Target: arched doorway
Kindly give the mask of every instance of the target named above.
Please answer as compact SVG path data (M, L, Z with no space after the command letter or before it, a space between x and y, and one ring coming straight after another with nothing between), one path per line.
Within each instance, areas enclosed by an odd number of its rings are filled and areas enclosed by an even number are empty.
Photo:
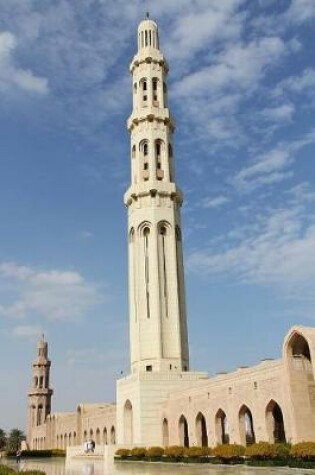
M281 409L279 405L272 399L268 404L266 408L266 419L267 429L269 440L269 442L274 443L285 443L286 441L283 414Z
M103 444L105 445L109 444L108 443L107 428L105 427L103 430Z
M179 437L180 445L185 447L189 447L189 437L188 424L186 418L182 415L179 420Z
M228 444L229 442L229 433L227 417L225 412L221 409L219 409L215 417L215 428L216 440L218 444Z
M240 436L242 446L243 445L249 445L255 443L255 436L253 420L252 414L249 408L245 405L243 405L240 410L239 413Z
M115 445L116 441L115 432L115 428L116 427L112 426L110 434L110 443L113 445Z
M100 430L98 427L96 430L96 444L99 445L100 443Z
M163 445L164 447L168 447L169 445L169 430L168 421L165 417L163 420L162 430L163 432Z
M201 447L208 447L208 441L207 428L206 421L204 415L200 412L199 412L196 418L196 431L197 445Z
M124 407L124 438L125 444L129 444L129 445L133 444L133 409L130 400L127 400Z

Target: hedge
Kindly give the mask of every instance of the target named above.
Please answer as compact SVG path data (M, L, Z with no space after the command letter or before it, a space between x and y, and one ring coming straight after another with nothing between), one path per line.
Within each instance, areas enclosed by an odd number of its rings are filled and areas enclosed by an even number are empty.
M241 460L245 453L245 447L241 445L235 444L222 444L214 448L213 452L216 457L226 463L236 462Z
M19 472L5 465L0 465L0 475L17 475ZM38 470L23 470L23 475L45 475L45 472Z
M315 442L303 442L293 445L290 451L290 454L293 458L298 459L315 461Z
M130 450L121 448L116 451L116 459L135 461L149 461L154 462L158 461L169 462L227 464L241 463L251 466L260 466L264 467L273 466L286 466L294 468L315 468L315 442L304 442L292 446L289 444L273 444L266 442L259 442L246 447L236 444L223 444L213 448L192 446L188 448L182 446L156 447L145 448L143 447L136 447Z
M41 458L60 457L65 457L66 455L66 451L61 449L52 449L50 450L25 450L21 452L21 457L28 458ZM16 457L16 451L7 451L6 453L6 457Z

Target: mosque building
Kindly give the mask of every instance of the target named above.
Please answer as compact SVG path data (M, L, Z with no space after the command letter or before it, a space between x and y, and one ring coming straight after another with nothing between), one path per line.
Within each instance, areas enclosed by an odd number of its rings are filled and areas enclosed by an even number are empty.
M79 404L72 413L51 413L50 360L48 356L48 343L42 338L38 344L38 354L32 366L32 383L28 398L28 419L27 442L31 449L65 448L82 445L87 439L94 439L99 450L109 445L130 446L157 446L180 445L212 446L223 443L236 443L247 444L255 441L292 442L315 440L315 329L299 326L293 327L284 340L282 358L278 360L264 360L254 367L242 367L230 374L222 373L210 378L206 373L190 371L186 312L181 220L180 211L184 196L176 184L175 175L173 138L175 123L168 107L167 75L169 66L160 49L158 28L155 22L147 17L138 27L138 51L130 65L133 89L133 110L127 124L131 139L131 182L124 199L128 214L129 280L130 374L117 381L117 403Z

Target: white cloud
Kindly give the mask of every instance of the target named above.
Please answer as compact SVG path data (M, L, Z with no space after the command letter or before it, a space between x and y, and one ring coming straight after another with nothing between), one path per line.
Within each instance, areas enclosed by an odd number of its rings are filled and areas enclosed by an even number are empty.
M189 256L188 265L191 270L208 274L219 274L224 275L228 278L232 275L237 277L241 282L255 283L269 285L276 285L285 289L291 289L298 285L299 290L314 288L315 282L315 222L311 215L307 221L302 214L300 207L296 206L289 209L274 210L265 217L259 216L251 228L247 228L243 237L235 244L226 242L223 250L213 248L194 252Z
M308 182L303 182L291 188L288 192L290 194L295 197L294 198L296 203L308 203L315 202L315 191Z
M266 37L251 42L247 44L240 43L232 45L214 58L214 64L189 75L185 77L176 83L174 88L175 96L197 96L202 95L206 92L211 95L228 88L230 91L234 88L245 90L252 90L256 88L259 81L266 73L266 68L279 60L286 50L286 46L280 37Z
M300 139L296 139L291 142L284 143L272 150L259 156L254 162L254 163L242 169L233 177L232 182L236 188L242 191L251 191L262 185L276 183L282 181L287 178L291 177L293 172L286 170L294 163L295 159L296 153L308 145L315 143L315 131L313 130Z
M311 68L303 70L300 75L290 76L280 82L274 91L274 95L278 95L282 94L287 91L299 94L303 93L310 93L314 95L315 85L315 69Z
M35 76L31 71L22 69L15 65L14 56L14 51L17 47L18 43L16 38L11 32L2 32L0 35L0 91L6 91L8 88L13 87L29 92L40 94L46 94L48 91L48 80L45 78Z
M302 23L307 21L311 21L315 16L315 5L314 0L292 0L291 4L285 14L285 18L288 22L293 23Z
M186 9L181 7L176 15L174 15L174 21L170 31L170 35L166 40L165 48L172 61L176 60L187 61L197 52L207 49L217 42L235 41L239 39L242 31L245 15L237 12L241 5L245 3L244 0L226 0L223 2L220 0L214 0L210 2L199 1L195 2L191 1L185 4L190 6Z
M26 318L35 316L52 320L68 320L73 321L83 318L88 314L90 310L101 302L103 298L101 291L100 286L92 282L86 281L80 273L72 271L51 270L45 271L40 271L34 268L24 266L20 266L14 263L2 263L0 266L0 280L2 287L2 292L10 288L10 296L9 301L6 305L2 304L0 308L0 316L15 318ZM5 292L2 297L2 303L6 296Z
M225 204L227 204L230 200L228 197L221 195L220 196L212 197L205 198L201 203L202 207L207 208L217 208L224 205Z
M15 327L12 331L12 335L16 337L27 338L31 338L38 337L42 334L42 330L39 326L25 325L20 325Z
M261 116L265 119L269 121L279 123L287 122L292 120L295 110L294 104L288 103L287 104L283 104L275 107L271 107L263 109L261 112Z

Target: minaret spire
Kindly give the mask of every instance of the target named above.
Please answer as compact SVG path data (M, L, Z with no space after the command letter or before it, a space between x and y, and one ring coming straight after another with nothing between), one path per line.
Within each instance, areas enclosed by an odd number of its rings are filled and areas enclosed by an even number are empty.
M181 233L180 209L182 204L182 194L175 183L173 148L173 136L175 124L168 107L168 95L166 79L169 67L159 47L158 25L148 16L141 22L138 28L138 51L130 65L133 84L133 110L128 122L128 129L131 135L131 184L125 195L125 203L128 209L129 225L129 282L131 364L133 372L152 371L188 371L189 364Z
M48 358L48 344L45 340L43 334L37 343L37 356L32 365L32 380L30 392L28 394L28 431L27 440L30 448L36 448L34 445L33 436L37 429L36 428L44 423L51 410L51 399L54 391L50 388L50 372L51 362Z

